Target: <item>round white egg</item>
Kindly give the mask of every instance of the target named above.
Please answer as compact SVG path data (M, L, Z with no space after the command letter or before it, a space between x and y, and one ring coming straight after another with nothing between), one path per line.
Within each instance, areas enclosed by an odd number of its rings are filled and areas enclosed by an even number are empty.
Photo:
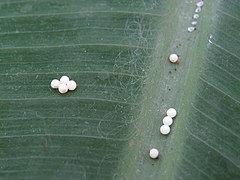
M63 84L67 84L69 81L69 77L67 76L62 76L60 79L60 83Z
M195 10L196 14L197 13L201 12L201 7L197 7Z
M173 108L169 108L167 111L167 116L170 116L172 118L176 116L177 114L176 110Z
M197 7L202 7L204 4L203 0L202 0L197 3L196 4Z
M191 24L193 25L197 25L197 21L192 21Z
M193 17L194 19L198 19L199 18L199 14L194 14Z
M197 29L194 27L188 27L188 32L192 32Z
M170 133L170 127L167 125L162 125L160 128L160 130L161 134L166 135Z
M179 57L178 56L177 54L171 54L169 57L169 61L173 63L177 62Z
M57 89L59 87L60 83L61 82L57 79L53 79L51 82L51 86L53 89Z
M77 85L75 81L74 80L70 80L67 84L68 90L71 90L72 91L76 89Z
M172 125L173 121L173 119L171 117L167 116L163 118L163 124L168 126Z
M158 158L159 154L159 152L156 148L152 148L149 153L149 154L152 159L154 159Z
M66 84L60 84L58 88L59 92L62 94L66 93L68 90L68 88Z

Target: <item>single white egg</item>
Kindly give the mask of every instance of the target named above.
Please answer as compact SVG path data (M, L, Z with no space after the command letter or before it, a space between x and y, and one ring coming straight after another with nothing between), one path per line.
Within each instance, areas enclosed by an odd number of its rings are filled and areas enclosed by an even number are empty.
M168 125L168 126L172 125L173 121L173 119L171 117L167 116L163 118L163 123L164 125Z
M71 90L72 91L76 89L77 85L75 81L74 80L70 80L67 84L68 90Z
M156 148L152 148L149 153L149 154L152 159L154 159L158 158L159 154L159 152Z
M188 32L192 32L197 29L194 27L188 27Z
M169 57L169 61L173 63L176 63L177 62L179 57L178 56L177 54L171 54Z
M195 13L200 13L201 11L201 7L198 7L195 9Z
M60 84L58 88L59 92L62 94L66 93L68 90L68 88L66 84Z
M204 4L203 0L202 0L197 3L196 4L197 7L202 7Z
M69 81L69 77L67 76L62 76L60 79L60 83L63 84L67 84Z
M173 108L169 108L167 111L167 116L171 117L172 118L176 116L177 114L176 110Z
M193 25L197 25L197 21L192 21L191 24Z
M59 87L60 83L61 82L57 79L53 79L51 82L51 86L53 89L57 89Z
M199 14L194 14L193 17L194 19L198 19L199 18Z
M162 125L160 128L160 130L161 134L166 135L170 133L170 127L167 125Z

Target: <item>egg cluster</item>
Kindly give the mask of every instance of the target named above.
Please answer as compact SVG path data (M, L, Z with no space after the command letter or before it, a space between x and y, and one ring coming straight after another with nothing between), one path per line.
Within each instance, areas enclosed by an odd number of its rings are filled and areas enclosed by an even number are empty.
M201 0L200 1L196 3L196 7L195 12L193 16L193 21L191 22L191 26L188 27L188 32L192 32L197 29L196 28L195 26L197 25L197 20L200 16L200 11L201 13L204 3L204 2L205 1Z
M76 89L77 85L75 81L74 80L70 80L68 76L63 76L59 79L61 80L55 79L54 78L51 82L51 87L54 89L58 89L58 91L62 94L67 93L69 89L71 91L72 91Z
M170 126L172 125L173 121L172 117L173 119L177 114L176 110L173 108L171 108L167 110L167 117L166 115L163 119L163 124L160 128L160 130L161 134L165 135L169 134L171 129Z

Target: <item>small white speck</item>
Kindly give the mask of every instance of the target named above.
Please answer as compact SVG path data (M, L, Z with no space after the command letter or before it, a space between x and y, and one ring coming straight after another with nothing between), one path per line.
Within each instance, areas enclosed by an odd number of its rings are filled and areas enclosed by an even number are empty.
M213 44L211 40L209 38L208 42L211 44Z
M194 27L188 27L188 32L192 32L197 29Z
M167 116L163 118L163 123L164 125L168 125L168 126L172 125L173 121L173 119L171 117Z
M167 116L169 116L173 118L174 117L178 114L177 113L176 109L172 108L169 108L167 111Z
M197 3L196 4L197 7L201 7L205 4L204 3L202 0Z
M68 90L71 90L72 91L76 89L77 85L75 81L74 80L70 80L67 84Z
M51 86L53 89L57 89L59 87L60 83L61 82L57 79L53 79L51 82Z
M166 135L170 133L170 127L166 125L162 125L160 128L160 130L161 134Z
M158 158L159 154L159 152L156 148L152 148L149 153L149 154L152 159L154 159Z
M60 83L65 84L67 84L69 80L69 77L67 76L62 76L60 79Z
M212 39L213 37L211 34L209 38Z
M195 9L195 13L200 13L201 11L201 7L198 7Z
M193 17L194 19L198 19L199 18L199 14L194 14Z
M192 21L191 25L192 24L193 25L197 25L197 21Z
M176 63L177 62L179 57L178 56L177 54L171 54L169 57L169 61L173 63Z
M62 94L66 93L68 90L68 88L66 84L60 84L58 88L59 92Z

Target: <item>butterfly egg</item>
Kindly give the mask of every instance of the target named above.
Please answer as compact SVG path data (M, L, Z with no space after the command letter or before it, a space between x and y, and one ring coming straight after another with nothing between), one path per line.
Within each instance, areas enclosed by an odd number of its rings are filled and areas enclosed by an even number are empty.
M188 27L188 32L192 32L197 29L194 27Z
M172 125L173 121L173 119L171 117L167 116L163 118L163 124L168 126Z
M60 84L58 88L59 92L62 94L66 93L68 90L68 88L66 84Z
M67 76L62 76L60 79L60 83L63 84L67 84L69 81L69 77Z
M167 111L167 116L171 117L172 118L176 116L177 114L176 110L173 108L169 108Z
M178 61L179 57L177 54L171 54L169 57L169 61L173 63L176 63Z
M198 19L199 18L199 14L194 14L193 17L193 19Z
M167 125L162 125L160 128L160 130L161 134L166 135L170 133L170 127Z
M200 13L201 11L201 7L198 7L195 9L195 13Z
M51 86L53 89L57 89L59 87L60 83L61 82L57 79L53 79L51 82Z
M72 91L76 89L77 85L75 81L74 80L70 80L69 82L68 80L67 86L68 90L71 90Z
M192 21L191 24L193 25L197 25L197 21Z
M202 0L197 3L196 4L197 7L202 7L204 4L203 0Z
M159 152L156 148L152 148L149 153L149 154L152 159L154 159L158 158L159 154Z

